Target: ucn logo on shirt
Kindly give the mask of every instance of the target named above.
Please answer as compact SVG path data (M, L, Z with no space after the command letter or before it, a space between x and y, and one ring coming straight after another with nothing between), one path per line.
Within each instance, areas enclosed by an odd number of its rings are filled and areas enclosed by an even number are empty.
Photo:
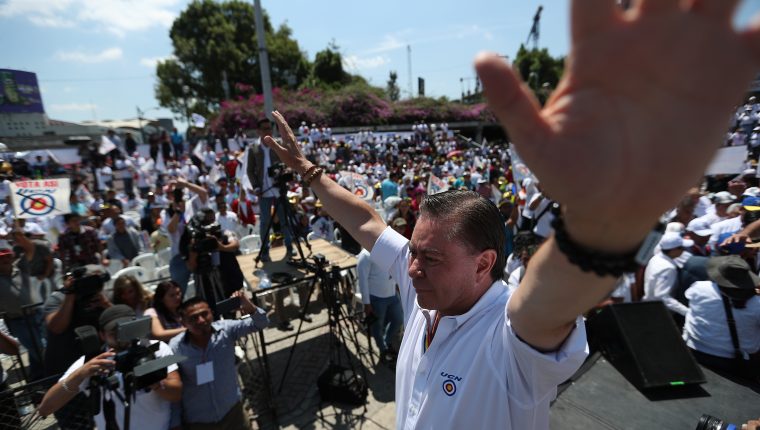
M462 378L458 376L444 372L441 372L441 375L444 379L442 386L443 391L446 395L451 397L456 393L457 389L456 382L461 382Z

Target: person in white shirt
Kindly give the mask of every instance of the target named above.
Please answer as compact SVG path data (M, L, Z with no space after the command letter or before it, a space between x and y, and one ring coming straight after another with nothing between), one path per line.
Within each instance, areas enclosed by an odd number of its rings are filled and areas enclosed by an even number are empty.
M680 234L673 232L669 232L664 234L659 244L661 252L654 255L649 261L646 267L644 277L644 301L661 300L674 316L676 322L681 328L688 308L673 297L671 293L678 280L678 266L676 260L683 254L684 250L694 245L693 241L682 238Z
M505 127L527 166L540 177L546 193L564 205L555 221L555 232L535 253L519 287L509 296L503 281L505 234L497 207L474 192L450 191L427 196L421 203L421 214L410 241L386 227L379 215L367 204L336 183L304 157L284 116L274 111L283 142L265 138L283 161L301 175L310 172L307 183L335 218L397 282L407 322L396 371L396 428L461 428L548 429L550 404L558 384L574 373L588 354L581 315L611 293L621 268L637 267L634 258L656 221L704 171L715 150L715 140L725 129L725 114L742 95L760 63L760 51L749 46L760 46L760 25L740 34L733 29L730 17L736 2L712 1L687 4L673 0L641 0L630 11L621 11L614 0L588 1L571 1L572 32L571 61L558 88L543 111L510 65L496 55L480 55L475 64L490 108ZM683 75L699 85L701 99L710 98L709 106L689 102L691 96L683 91ZM697 116L688 128L672 128L672 124ZM692 45L694 38L700 41L700 50L672 49ZM584 267L577 257L583 253L592 267ZM641 69L657 75L658 81L642 76ZM588 184L594 182L594 192L588 192ZM651 166L640 170L630 166ZM633 88L634 93L618 91Z
M403 324L403 314L400 300L396 292L396 284L389 274L371 260L369 251L363 249L357 257L357 280L361 294L365 315L369 318L375 318L370 327L370 331L380 351L381 360L389 362L393 361L394 357L393 343Z
M743 373L743 369L736 365L735 358L745 358L760 351L760 297L757 290L760 280L744 259L736 255L711 258L707 264L707 273L711 280L695 282L685 293L689 303L689 307L684 328L683 337L687 345L701 364L747 377L752 376ZM724 300L728 301L735 324L741 357L737 357L729 326Z
M113 370L116 364L114 357L117 352L125 350L129 345L117 342L116 334L118 325L135 319L135 312L127 305L114 305L104 311L99 318L99 335L109 348L104 352L87 361L83 355L72 364L56 384L51 387L45 395L38 410L41 416L47 416L61 408L80 392L88 392L90 378L97 376L107 376L113 372L118 378L117 390L124 396L123 378L121 373ZM177 364L167 367L167 377L146 389L136 392L132 401L130 418L131 428L168 430L170 426L171 412L171 403L180 401L182 393L182 386ZM120 429L124 426L125 409L123 401L113 395L109 396L105 392L101 392L99 413L94 417L97 429L106 429L107 420L105 403L109 398L113 403L113 418ZM173 355L168 345L160 341L156 357L164 357Z
M216 195L215 200L217 209L216 216L216 220L222 229L237 234L240 230L240 224L236 214L228 211L228 206L224 195Z

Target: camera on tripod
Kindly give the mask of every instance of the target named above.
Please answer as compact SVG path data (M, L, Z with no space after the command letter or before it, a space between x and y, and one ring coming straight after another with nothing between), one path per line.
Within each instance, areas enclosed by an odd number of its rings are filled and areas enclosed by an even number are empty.
M74 268L65 275L74 279L70 287L68 287L61 290L66 294L75 294L80 299L85 299L90 298L100 292L107 281L110 280L110 276L108 272L101 272L93 273L88 275L88 267L83 266L81 267Z
M289 169L281 162L271 164L267 170L268 176L272 178L275 185L280 186L284 185L291 181L295 180L295 176L292 170Z
M187 227L191 240L191 250L200 254L209 253L218 250L218 241L222 239L222 230L220 225L216 222L212 222L208 223L205 218L205 215L201 212L194 217Z

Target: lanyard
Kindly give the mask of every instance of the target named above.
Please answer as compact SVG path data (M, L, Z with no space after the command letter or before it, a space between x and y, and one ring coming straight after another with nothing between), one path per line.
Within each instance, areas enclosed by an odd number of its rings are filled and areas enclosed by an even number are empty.
M427 324L426 331L423 344L423 353L427 351L431 344L435 335L441 316L440 311L436 311L436 315L435 316L432 324Z

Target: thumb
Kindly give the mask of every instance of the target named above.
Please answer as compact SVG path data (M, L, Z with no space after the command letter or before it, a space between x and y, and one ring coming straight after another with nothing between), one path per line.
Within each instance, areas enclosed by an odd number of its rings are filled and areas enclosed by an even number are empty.
M484 91L489 106L506 130L513 141L518 142L518 146L527 142L546 142L543 136L549 133L549 128L540 113L540 106L530 90L521 80L507 63L495 54L483 53L478 56L475 61L475 67L484 87Z

